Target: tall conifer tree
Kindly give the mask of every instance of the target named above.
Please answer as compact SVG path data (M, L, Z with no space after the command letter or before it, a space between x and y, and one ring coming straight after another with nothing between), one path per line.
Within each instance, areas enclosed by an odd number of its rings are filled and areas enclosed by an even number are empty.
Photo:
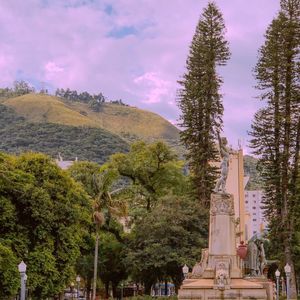
M209 3L203 12L198 23L190 48L190 52L187 59L186 72L183 77L179 82L181 86L178 97L178 104L182 112L180 125L183 129L181 133L181 140L187 149L187 158L194 181L198 198L202 201L204 205L208 206L210 194L213 188L216 175L216 170L210 163L217 159L217 152L215 148L215 141L217 134L222 128L222 122L223 110L222 97L219 91L222 80L217 71L217 67L225 65L230 56L228 44L224 37L225 29L224 21L221 13L214 3Z
M300 131L300 13L300 0L282 0L280 13L272 22L266 32L264 45L259 49L259 58L255 70L255 75L258 83L257 88L262 91L260 97L266 105L256 113L252 126L252 139L251 144L260 158L259 163L265 192L264 203L266 210L266 216L269 223L271 240L276 253L283 263L288 262L292 267L292 297L296 296L295 273L293 259L293 243L295 230L299 224L297 213L300 199L297 193L296 183L299 178L299 153Z

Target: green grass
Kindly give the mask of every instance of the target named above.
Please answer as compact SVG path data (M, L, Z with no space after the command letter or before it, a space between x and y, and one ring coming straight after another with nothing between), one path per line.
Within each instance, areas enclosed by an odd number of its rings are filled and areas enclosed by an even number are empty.
M104 103L100 112L93 112L88 105L84 103L67 101L56 97L42 94L28 94L19 97L7 99L1 102L5 105L14 109L18 115L25 117L27 121L31 122L46 123L51 123L75 126L87 126L97 128L102 128L117 134L122 135L126 134L133 135L146 139L151 138L174 139L178 139L179 130L176 127L160 116L154 113L136 108L127 106L123 106L115 104Z

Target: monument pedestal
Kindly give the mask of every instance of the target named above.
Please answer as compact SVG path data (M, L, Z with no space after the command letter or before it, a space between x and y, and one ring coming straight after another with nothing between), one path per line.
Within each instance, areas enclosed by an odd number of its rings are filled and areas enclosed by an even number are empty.
M211 195L210 219L209 236L209 248L202 251L201 262L195 266L189 279L185 279L179 291L178 298L181 299L202 299L200 300L235 299L239 300L246 299L268 300L274 298L270 289L272 284L262 280L249 280L242 277L242 269L240 260L236 253L236 239L233 195L216 193Z

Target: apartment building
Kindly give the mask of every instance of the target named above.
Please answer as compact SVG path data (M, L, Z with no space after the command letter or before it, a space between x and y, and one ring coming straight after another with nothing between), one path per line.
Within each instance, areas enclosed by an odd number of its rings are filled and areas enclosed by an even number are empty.
M256 233L261 233L267 227L267 223L264 217L264 211L262 207L263 206L262 201L263 194L261 190L259 190L249 191L245 190L245 217L246 237L245 235L246 240L248 240Z

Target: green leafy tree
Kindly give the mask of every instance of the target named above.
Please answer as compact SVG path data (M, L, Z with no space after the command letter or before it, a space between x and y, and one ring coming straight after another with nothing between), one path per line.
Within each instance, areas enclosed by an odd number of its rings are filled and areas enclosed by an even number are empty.
M300 42L300 0L282 0L280 12L267 29L264 45L260 48L258 62L255 69L255 74L257 81L257 87L261 92L260 99L264 101L264 106L256 114L252 126L252 139L251 144L259 158L259 166L265 193L264 202L266 210L266 216L269 223L270 237L277 252L273 254L284 263L288 262L292 267L291 285L292 297L296 296L296 290L294 266L294 247L295 231L298 221L298 200L296 184L299 177L300 124L300 108L299 104L300 94L299 76L300 72L299 56Z
M119 217L127 213L127 207L125 202L121 199L112 197L111 192L112 187L119 175L116 169L112 168L111 165L106 164L101 167L95 163L89 162L77 162L68 170L74 179L81 183L93 200L93 217L96 229L91 231L95 233L95 242L89 244L95 249L94 262L94 267L90 265L90 269L93 267L93 297L95 297L98 265L99 247L99 233L100 229L113 233L116 238L122 243L122 239L120 235L120 230L116 224L115 217ZM78 266L85 265L83 274L87 276L86 281L90 283L92 271L88 271L89 267L85 264L91 262L89 250L86 248L86 255L81 257L78 262ZM109 284L110 281L106 275L105 285ZM118 277L115 270L114 276Z
M99 275L101 279L105 286L106 294L106 298L109 298L109 288L110 282L112 285L113 297L117 299L117 287L119 283L123 280L127 278L127 272L124 260L126 252L125 251L125 244L117 240L115 236L110 233L104 232L100 234L99 256L99 262L98 260L99 268Z
M31 86L26 81L22 80L18 81L15 81L14 84L14 91L15 95L19 96L22 95L28 94L30 93L34 93L35 91L35 89Z
M223 106L222 101L222 97L219 91L222 81L217 71L217 67L225 65L230 56L228 44L224 37L225 27L222 15L214 3L209 3L203 12L198 23L190 48L190 52L187 59L186 72L183 77L179 82L182 87L178 96L178 103L182 113L180 119L183 130L181 132L181 140L187 149L187 158L194 181L194 184L198 198L208 207L211 192L213 188L216 177L216 170L210 163L217 159L217 152L215 148L215 139L222 126Z
M151 144L147 144L141 140L132 144L129 153L125 154L118 154L112 155L110 161L113 166L117 168L118 172L123 176L130 180L130 185L128 191L132 204L136 209L145 208L148 212L152 209L159 198L173 191L176 194L181 193L185 185L186 178L183 174L183 162L178 160L177 156L165 143L160 141Z
M155 209L145 215L143 219L137 221L131 233L129 245L129 249L126 260L128 267L131 272L133 278L137 281L143 282L145 287L145 293L150 295L151 286L158 281L172 279L178 291L183 279L182 272L182 268L185 263L192 267L200 256L201 248L205 247L208 233L207 222L208 213L197 201L193 201L181 196L169 195L160 200Z
M20 284L20 276L17 267L20 261L18 261L16 256L10 248L0 243L0 299L3 300L11 299L16 294Z
M48 157L42 154L27 153L17 157L5 155L0 155L0 190L3 214L0 219L0 242L11 248L19 261L24 260L28 267L28 287L33 299L44 299L57 295L63 291L74 275L74 268L77 259L80 254L80 246L82 242L82 237L88 225L91 208L91 204L87 195L81 187L77 184Z

